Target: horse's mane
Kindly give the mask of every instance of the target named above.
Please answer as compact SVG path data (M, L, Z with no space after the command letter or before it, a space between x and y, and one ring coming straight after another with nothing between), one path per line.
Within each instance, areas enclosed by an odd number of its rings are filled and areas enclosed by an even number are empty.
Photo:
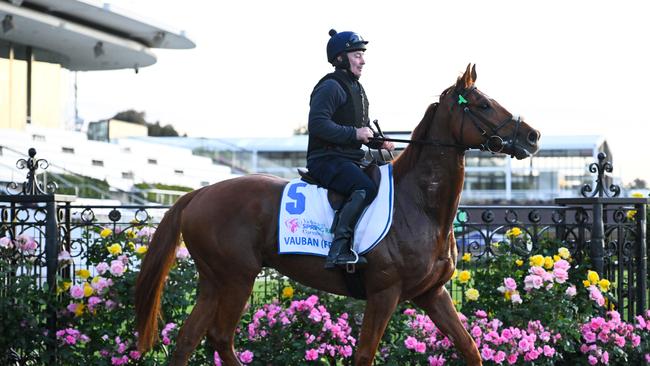
M395 180L398 180L414 167L418 160L422 151L423 145L419 144L409 144L393 163L393 171ZM418 141L425 140L433 123L439 104L439 102L435 102L428 107L422 119L413 131L411 136L411 140ZM452 86L442 92L439 99L440 100L454 87Z

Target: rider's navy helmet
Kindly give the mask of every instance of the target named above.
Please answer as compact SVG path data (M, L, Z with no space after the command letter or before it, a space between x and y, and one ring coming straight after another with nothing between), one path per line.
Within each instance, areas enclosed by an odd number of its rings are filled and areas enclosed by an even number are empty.
M327 57L329 62L333 64L336 57L343 52L350 52L360 50L365 51L367 42L358 34L354 32L348 31L337 33L337 31L332 28L329 32L330 38L327 44Z

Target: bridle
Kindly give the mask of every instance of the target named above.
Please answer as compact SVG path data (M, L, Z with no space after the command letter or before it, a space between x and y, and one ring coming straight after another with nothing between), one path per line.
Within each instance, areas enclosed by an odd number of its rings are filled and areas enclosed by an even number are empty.
M458 95L458 105L466 104L463 108L463 114L461 119L460 144L466 146L470 149L474 148L495 153L500 153L506 147L514 148L517 143L517 136L521 123L521 117L514 119L512 114L495 126L482 116L473 112L467 99L459 92ZM472 123L475 127L485 139L482 143L476 146L468 146L463 143L463 134L465 119L465 115L469 116ZM514 128L510 139L505 141L498 133L499 130L511 122L514 122ZM473 87L468 90L468 94L476 91L476 87ZM489 130L490 134L486 131L486 127Z
M453 104L452 107L456 105L463 106L462 112L460 132L460 141L457 143L447 143L435 140L423 140L397 139L386 137L371 138L370 140L379 141L387 141L436 146L447 147L451 147L463 150L468 150L473 149L495 153L499 153L506 147L514 148L517 144L517 135L522 121L520 117L515 118L511 115L495 126L489 121L479 114L475 113L472 109L470 104L462 93L458 91L458 102ZM465 125L465 118L466 114L472 124L480 133L484 137L484 141L477 145L468 145L463 142L463 133ZM511 138L505 141L498 135L498 131L511 122L515 124ZM476 91L476 87L471 87L466 95Z

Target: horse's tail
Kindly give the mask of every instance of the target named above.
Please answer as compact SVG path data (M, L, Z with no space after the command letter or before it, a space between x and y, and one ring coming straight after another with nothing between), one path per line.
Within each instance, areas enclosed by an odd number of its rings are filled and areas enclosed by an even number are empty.
M180 222L183 209L189 204L194 197L201 189L183 195L165 214L153 236L147 252L144 257L136 283L135 292L135 304L136 326L138 333L138 350L143 353L152 348L157 339L159 313L161 296L165 281L171 267L175 260L176 250L180 240Z

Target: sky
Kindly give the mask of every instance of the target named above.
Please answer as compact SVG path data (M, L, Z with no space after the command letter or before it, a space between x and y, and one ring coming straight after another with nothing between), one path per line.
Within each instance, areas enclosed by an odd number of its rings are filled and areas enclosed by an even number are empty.
M455 81L469 63L477 64L477 87L513 113L522 115L529 124L541 131L543 147L544 135L604 135L612 149L614 173L626 183L640 177L650 184L650 168L645 147L650 145L649 110L650 21L646 20L650 7L647 1L547 0L382 1L228 0L220 1L112 0L113 10L183 31L198 45L192 50L153 50L158 58L157 64L138 70L78 72L78 112L87 122L111 117L127 108L145 112L147 121L173 125L179 132L195 137L285 137L307 122L309 96L317 80L332 70L325 57L329 29L356 31L369 41L362 79L369 99L371 119L378 119L383 130L411 131L421 119L428 105L438 100L438 95Z

